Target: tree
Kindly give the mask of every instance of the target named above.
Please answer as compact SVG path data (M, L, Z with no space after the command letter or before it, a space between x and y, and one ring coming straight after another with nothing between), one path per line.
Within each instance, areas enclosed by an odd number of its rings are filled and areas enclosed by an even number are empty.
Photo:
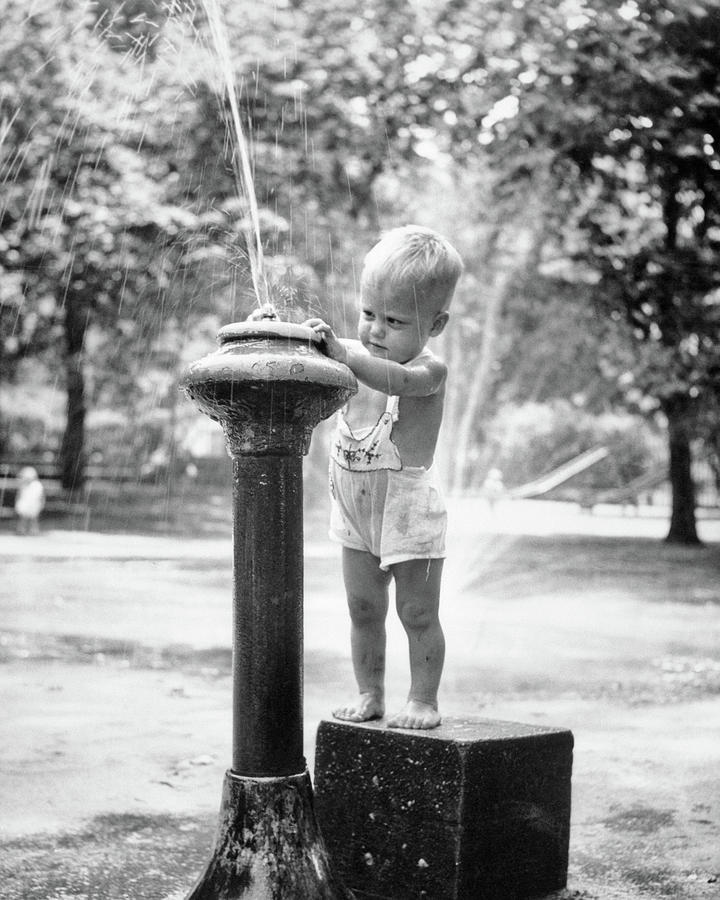
M488 1L480 18L476 2L452 3L441 23L447 53L462 61L449 85L456 98L455 152L465 159L490 158L497 173L499 191L524 192L532 172L547 171L555 186L555 208L548 210L546 254L565 257L567 279L591 276L597 283L593 299L609 316L624 320L639 351L634 381L655 398L667 418L673 503L668 541L697 543L691 461L692 438L700 433L702 396L717 389L720 331L720 160L718 156L720 91L716 61L720 48L720 9L712 0L688 5L672 0L629 0L625 4L595 0L556 3L518 1L510 6Z
M128 306L161 276L157 258L147 241L149 231L175 232L189 217L162 204L161 179L153 179L127 139L133 130L117 111L126 82L122 65L90 28L84 13L57 9L53 3L39 4L29 16L21 4L12 3L5 9L13 27L3 28L2 99L4 122L2 170L6 188L0 213L1 252L0 266L12 275L13 293L3 298L5 315L16 320L5 342L5 357L28 355L40 348L59 344L67 391L67 423L60 451L63 485L70 490L83 482L85 459L84 451L86 335L91 322L114 321L125 300Z
M28 15L20 0L8 0L0 46L3 199L0 205L0 266L3 272L1 377L12 377L15 361L43 351L58 353L67 391L67 424L60 451L64 486L71 488L83 482L88 372L113 401L113 385L131 387L134 359L147 364L151 347L163 344L159 328L175 319L187 328L198 312L224 306L232 318L244 316L253 302L244 238L248 216L235 175L227 93L216 58L209 52L202 8L188 4L167 5L156 0L105 0L84 8L41 0ZM383 3L360 19L350 3L334 6L331 21L342 33L316 27L322 6L259 8L250 32L244 11L228 6L225 24L233 51L235 85L252 141L257 191L262 203L262 229L279 298L291 305L312 303L313 289L335 292L338 263L349 274L350 231L376 230L372 183L384 164L392 117L378 106L378 128L369 131L360 104L368 109L366 89L376 90L394 70L384 48L405 35L411 13L382 15ZM356 26L375 22L374 37L366 48ZM296 52L298 34L302 34L302 54Z
M15 361L42 352L55 353L64 372L67 395L67 421L60 449L62 484L69 490L83 483L86 453L87 375L107 370L113 377L93 381L125 388L138 360L146 365L163 325L175 316L189 328L193 318L206 313L233 278L228 261L240 246L237 210L210 210L189 193L180 175L186 143L174 144L169 135L184 135L193 124L196 100L179 89L160 64L147 82L138 77L143 56L123 52L83 9L59 10L51 2L37 5L29 16L20 2L7 6L13 28L4 29L0 69L4 128L1 169L6 188L0 207L0 269L5 273L1 312L4 323L0 377L12 378ZM223 284L216 285L217 258L223 257ZM105 391L115 405L120 391ZM201 290L196 286L203 279L214 288Z

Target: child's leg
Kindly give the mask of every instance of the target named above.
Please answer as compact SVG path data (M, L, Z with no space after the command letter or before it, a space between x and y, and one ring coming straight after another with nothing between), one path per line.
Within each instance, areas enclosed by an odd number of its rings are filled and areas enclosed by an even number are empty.
M411 728L433 728L440 724L441 719L438 709L437 696L445 656L445 641L439 618L439 600L443 558L412 560L394 565L392 569L396 586L396 602L398 614L408 636L411 677L411 685L406 707L387 721L390 727Z
M333 711L335 717L342 720L361 721L382 717L384 713L384 683L386 635L385 623L388 607L388 589L390 574L379 569L379 560L368 552L343 547L343 571L351 623L351 645L353 665L360 697L350 703Z

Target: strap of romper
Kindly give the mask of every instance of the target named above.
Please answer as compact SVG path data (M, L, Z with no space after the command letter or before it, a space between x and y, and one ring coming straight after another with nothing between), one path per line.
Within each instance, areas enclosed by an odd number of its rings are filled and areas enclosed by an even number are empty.
M386 412L391 414L391 416L393 423L397 422L399 417L399 405L400 397L396 395L389 395L386 405Z

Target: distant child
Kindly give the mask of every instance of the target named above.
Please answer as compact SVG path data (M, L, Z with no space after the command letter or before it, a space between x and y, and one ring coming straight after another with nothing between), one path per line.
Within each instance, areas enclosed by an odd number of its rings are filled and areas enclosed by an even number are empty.
M486 500L491 511L495 509L496 504L501 500L505 493L505 489L501 470L492 467L488 472L482 486L482 492Z
M390 230L367 254L361 276L357 340L339 339L328 324L317 318L306 323L322 336L327 355L348 365L360 383L358 392L339 415L330 459L331 535L343 545L343 571L351 622L351 650L359 697L332 713L339 719L358 722L382 717L385 713L384 690L386 639L385 623L389 602L389 583L394 578L397 612L409 639L411 683L406 706L388 720L389 727L427 729L441 724L437 696L444 660L445 642L438 615L442 568L445 554L446 510L431 467L443 412L447 366L425 346L429 338L441 334L449 318L448 308L464 264L456 250L436 232L413 225Z
M45 504L45 494L43 486L39 479L37 471L32 467L23 467L18 474L18 487L15 502L15 511L18 518L17 530L19 534L39 534L39 517Z

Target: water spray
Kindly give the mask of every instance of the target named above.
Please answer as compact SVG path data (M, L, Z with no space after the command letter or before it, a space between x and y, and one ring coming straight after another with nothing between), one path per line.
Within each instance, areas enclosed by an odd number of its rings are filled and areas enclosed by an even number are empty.
M230 123L236 144L236 152L233 156L233 163L239 195L246 201L249 213L249 222L246 216L243 220L243 228L245 235L252 282L259 307L270 302L271 294L265 270L259 215L248 145L242 124L229 46L221 12L217 0L201 0L206 13L213 47L217 55L230 110Z

